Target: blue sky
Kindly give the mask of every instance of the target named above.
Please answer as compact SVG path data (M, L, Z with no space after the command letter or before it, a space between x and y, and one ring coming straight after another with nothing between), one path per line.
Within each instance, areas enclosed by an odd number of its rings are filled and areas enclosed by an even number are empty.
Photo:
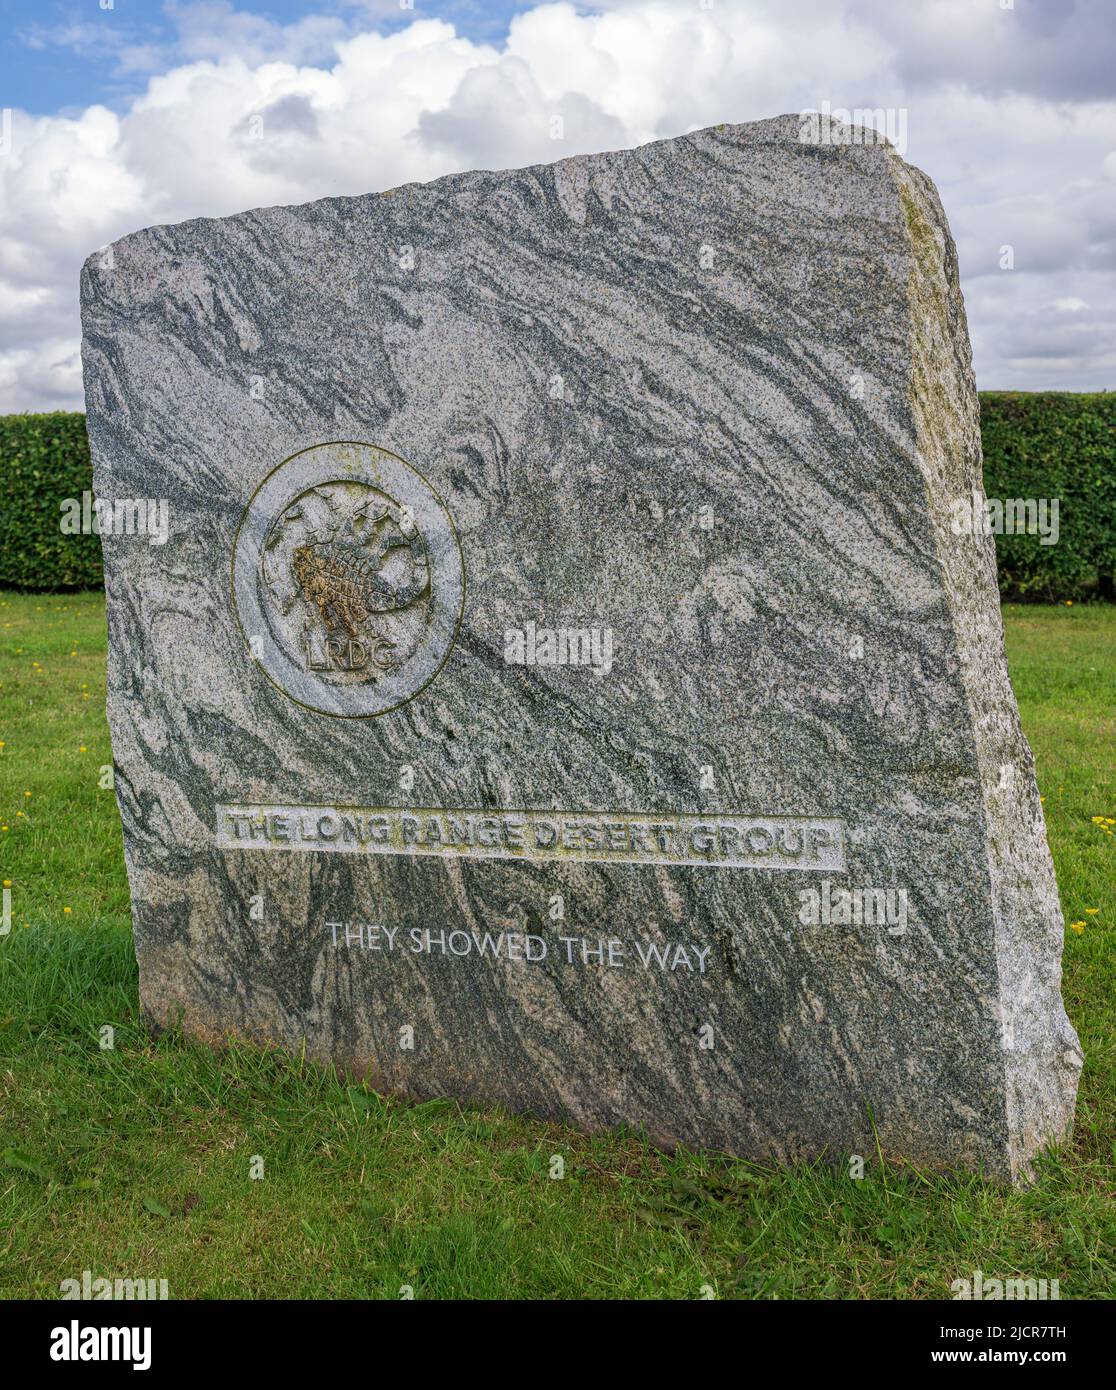
M631 146L698 128L822 106L884 108L902 116L908 136L904 155L936 181L956 238L979 385L986 388L1091 389L1116 387L1116 4L1105 0L622 0L590 4L452 0L249 0L111 0L0 0L0 410L81 407L77 276L88 253L141 226L344 193L366 192L472 167L512 167L600 149Z
M41 115L100 102L121 110L145 86L146 78L175 53L180 27L175 21L175 8L155 0L113 0L111 9L101 10L100 0L0 0L0 22L7 37L2 54L3 104ZM530 6L499 0L418 0L410 11L393 2L360 4L350 0L242 0L216 7L263 19L281 27L312 16L336 21L338 32L355 31L370 24L385 34L404 27L418 15L452 21L458 33L477 41L494 41L506 34L510 17ZM181 4L179 13L201 7Z

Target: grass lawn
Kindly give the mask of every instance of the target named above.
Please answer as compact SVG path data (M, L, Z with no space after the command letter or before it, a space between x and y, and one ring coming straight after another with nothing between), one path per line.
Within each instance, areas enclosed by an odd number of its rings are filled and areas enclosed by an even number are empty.
M662 1298L729 1297L942 1299L960 1277L1059 1279L1062 1298L1110 1298L1116 1290L1116 1162L1113 944L1116 939L1116 837L1093 817L1116 817L1116 608L1008 608L1008 649L1014 683L1038 767L1066 922L1065 995L1087 1055L1073 1146L1046 1162L1040 1183L1010 1192L968 1176L938 1177L874 1165L860 1182L819 1167L780 1172L691 1152L664 1157L631 1135L586 1138L561 1127L438 1102L417 1106L380 1098L315 1068L238 1048L219 1057L170 1035L152 1043L139 1023L120 829L113 792L99 784L111 754L104 714L104 614L101 596L0 596L0 875L10 887L12 931L0 939L0 1295L56 1297L63 1278L167 1278L171 1297L398 1297L405 1284L419 1297ZM565 1178L550 1178L551 1155L565 1158ZM264 1161L263 1179L251 1179L254 1155ZM114 1029L113 1047L101 1046L104 1026Z

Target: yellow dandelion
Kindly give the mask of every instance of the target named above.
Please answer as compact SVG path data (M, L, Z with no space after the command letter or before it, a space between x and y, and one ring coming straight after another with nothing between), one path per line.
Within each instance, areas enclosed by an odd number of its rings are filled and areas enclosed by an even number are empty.
M24 793L25 798L29 798L32 796L32 792L29 790L25 790Z
M84 753L87 749L86 745L79 745L79 752Z
M7 879L3 880L3 888L10 888L12 885L12 881Z
M1079 935L1083 934L1085 923L1082 919L1069 924L1071 930Z
M1099 908L1093 907L1088 907L1083 910L1090 915L1095 915L1099 913Z
M64 914L72 914L72 908L68 906L64 906L63 910Z

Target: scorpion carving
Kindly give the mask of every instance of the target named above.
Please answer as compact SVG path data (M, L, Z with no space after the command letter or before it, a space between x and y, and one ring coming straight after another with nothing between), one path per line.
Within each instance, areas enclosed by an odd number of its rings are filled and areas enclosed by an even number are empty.
M300 545L294 550L291 563L293 572L308 603L316 608L327 631L341 630L350 638L356 638L358 626L372 614L396 611L407 607L425 594L429 587L425 547L416 533L408 539L382 534L378 545L370 550L361 545L334 540L317 540ZM400 547L411 551L412 577L408 583L395 584L385 579L380 572L389 554Z

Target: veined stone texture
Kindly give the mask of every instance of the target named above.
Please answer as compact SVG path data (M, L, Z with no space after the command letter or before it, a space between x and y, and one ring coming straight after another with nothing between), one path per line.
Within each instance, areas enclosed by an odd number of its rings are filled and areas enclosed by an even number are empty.
M628 1123L655 1139L782 1161L870 1152L1019 1179L1040 1147L1069 1133L1081 1054L1060 997L1061 914L1032 765L1007 676L991 536L956 535L950 505L982 489L978 410L953 242L933 184L888 147L824 122L811 139L793 115L512 172L474 172L389 191L140 231L88 259L82 277L84 383L98 499L167 499L170 538L104 535L109 632L108 703L145 1014L217 1044L233 1036L300 1049L399 1093L505 1106L594 1129Z

